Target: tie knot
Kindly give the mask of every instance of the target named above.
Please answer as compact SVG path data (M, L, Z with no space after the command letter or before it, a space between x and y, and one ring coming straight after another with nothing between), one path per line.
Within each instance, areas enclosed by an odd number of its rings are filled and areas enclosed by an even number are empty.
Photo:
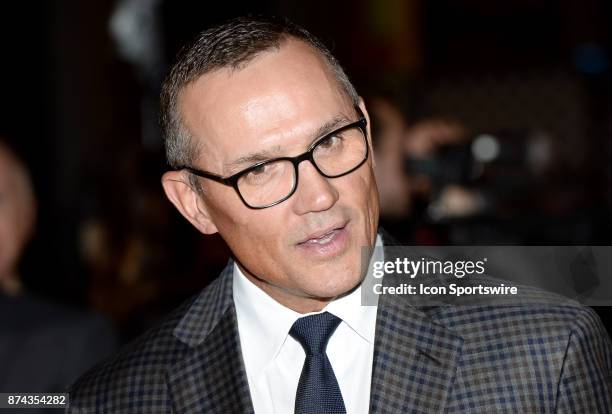
M289 333L294 338L302 345L307 355L318 354L324 354L329 339L339 325L341 321L338 317L328 312L308 316L300 318L294 323Z

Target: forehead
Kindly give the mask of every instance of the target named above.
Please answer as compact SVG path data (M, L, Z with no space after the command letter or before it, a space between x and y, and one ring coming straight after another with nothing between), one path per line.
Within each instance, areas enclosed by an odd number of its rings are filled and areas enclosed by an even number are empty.
M259 55L239 70L223 69L205 75L186 87L179 100L183 122L201 149L201 159L218 164L233 157L245 155L247 151L292 143L293 137L303 136L339 115L350 116L352 109L350 100L321 56L310 46L298 40L288 40L278 48Z

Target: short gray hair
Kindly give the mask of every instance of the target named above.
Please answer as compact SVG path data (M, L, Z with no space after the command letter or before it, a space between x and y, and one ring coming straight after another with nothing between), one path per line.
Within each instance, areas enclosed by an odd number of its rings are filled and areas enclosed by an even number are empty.
M320 53L342 88L354 105L358 105L359 96L341 66L329 50L322 42L303 28L285 19L250 17L236 18L201 32L193 42L182 48L162 86L161 97L161 113L160 118L168 164L176 170L193 164L198 155L197 147L189 132L183 124L178 103L180 94L185 87L207 73L223 68L240 69L260 53L273 49L278 49L285 40L293 38L303 41Z

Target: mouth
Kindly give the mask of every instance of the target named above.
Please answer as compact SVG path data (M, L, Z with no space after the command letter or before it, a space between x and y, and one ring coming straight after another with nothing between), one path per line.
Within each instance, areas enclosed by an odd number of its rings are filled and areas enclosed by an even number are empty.
M296 244L298 248L309 255L320 257L328 257L338 254L344 250L347 244L349 231L348 221L333 225L312 233Z
M298 245L305 244L325 244L329 242L333 238L334 234L346 227L347 222L341 222L343 223L336 224L317 231L313 232L297 243Z

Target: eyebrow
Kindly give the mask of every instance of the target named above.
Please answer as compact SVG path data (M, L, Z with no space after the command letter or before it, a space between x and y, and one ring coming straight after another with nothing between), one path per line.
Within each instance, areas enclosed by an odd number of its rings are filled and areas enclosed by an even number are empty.
M282 149L282 145L275 145L274 147L246 155L226 164L225 167L226 171L235 171L229 174L235 173L237 168L243 166L247 167L256 163L269 160L275 157L278 157ZM344 115L339 114L330 120L321 125L312 135L312 139L306 148L310 148L318 139L351 122L349 118Z

